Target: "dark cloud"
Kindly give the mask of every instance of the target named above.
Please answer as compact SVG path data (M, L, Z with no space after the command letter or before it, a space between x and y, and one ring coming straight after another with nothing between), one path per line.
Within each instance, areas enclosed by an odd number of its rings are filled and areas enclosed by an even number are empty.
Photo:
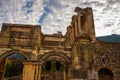
M0 0L0 7L4 6L3 5L3 4L2 0Z
M109 23L104 24L104 28L106 28L110 27L114 25L115 24L111 22Z
M80 4L82 6L91 6L93 4L90 2L85 2Z
M27 10L27 14L29 14L33 12L33 10Z
M106 4L99 2L101 1L86 1L80 4L82 6L89 7L93 7L93 5L96 7L100 7L98 8L106 6L104 5Z
M112 6L114 6L118 7L120 4L120 0L107 0L106 4L107 2L107 4L105 8L103 10L105 11L114 9L114 7Z
M113 34L120 34L120 27L116 27L118 28L114 28L111 32Z
M93 4L97 7L104 7L105 5L105 4L98 1L92 1L92 5Z
M112 5L117 3L118 4L119 3L120 5L120 0L107 0L108 5Z
M120 22L116 25L119 26L120 26ZM119 21L120 21L120 20L119 19Z
M112 10L112 6L108 5L106 5L106 7L102 10L105 12L110 11L108 10Z

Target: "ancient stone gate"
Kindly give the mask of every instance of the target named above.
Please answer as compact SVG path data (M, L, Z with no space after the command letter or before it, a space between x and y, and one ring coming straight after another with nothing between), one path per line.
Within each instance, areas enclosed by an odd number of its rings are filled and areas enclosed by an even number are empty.
M2 28L0 35L0 80L3 80L4 78L5 73L6 69L5 68L6 64L5 63L8 57L14 54L18 54L23 56L26 58L22 61L23 67L21 75L22 79L23 80L42 80L42 66L46 63L51 61L55 61L62 65L63 67L63 76L62 80L119 80L120 78L120 49L119 50L120 44L104 42L97 39L95 35L94 23L93 16L92 8L86 7L88 8L81 9L83 8L76 7L75 9L76 15L73 15L71 23L67 28L66 34L64 35L63 36L61 32L59 32L52 34L43 34L41 31L41 26L39 25L31 25L15 24L3 23Z

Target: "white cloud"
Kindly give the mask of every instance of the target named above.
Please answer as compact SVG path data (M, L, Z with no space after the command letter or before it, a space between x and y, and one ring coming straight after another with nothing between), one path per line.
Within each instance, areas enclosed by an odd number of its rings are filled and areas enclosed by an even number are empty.
M120 6L119 8L118 3L120 3L120 1L116 0L110 1L112 0L99 0L101 1L93 0L86 0L88 4L89 3L93 5L92 6L94 13L94 18L95 22L94 20L95 23L96 35L99 36L109 35L114 34L113 31L114 30L119 27L118 24L120 20L120 18L117 16L120 16L120 14L118 14L120 11ZM117 30L116 33L118 33Z
M38 24L38 20L41 15L42 15L42 11L43 7L41 0L36 0L33 4L31 8L29 10L27 7L23 8L27 3L29 1L23 0L12 0L8 2L7 0L2 0L3 4L2 2L3 7L1 9L0 7L0 12L2 12L2 14L5 13L3 16L4 16L5 19L8 19L6 20L4 20L3 17L0 17L1 20L0 23L9 22L7 23L11 23L26 24ZM27 13L28 9L30 13L29 14Z
M73 14L77 14L74 12L74 8L77 6L82 7L92 7L93 9L96 34L98 36L109 35L115 32L118 33L119 33L117 29L119 29L120 25L120 9L119 4L120 6L120 0L83 0L10 0L12 1L6 0L1 0L0 3L0 25L5 22L15 23L24 24L40 24L39 22L41 19L42 31L45 33L53 33L57 31L62 31L65 35L66 29L66 28L71 22L71 18ZM30 4L27 3L29 2Z
M71 0L56 0L57 1L53 3L51 2L52 4L48 4L50 3L50 1L55 1L54 0L49 0L47 3L47 0L45 0L45 2L47 6L47 8L48 6L51 11L52 9L52 12L47 14L45 18L42 26L49 28L48 30L50 31L45 30L47 29L46 28L44 29L43 27L43 31L46 33L49 33L47 32L51 33L59 31L61 31L63 32L64 35L66 31L66 28L69 24L70 26L71 20L71 18L74 13L75 15L74 10L74 8L79 5L82 1L78 0L73 0L75 1Z

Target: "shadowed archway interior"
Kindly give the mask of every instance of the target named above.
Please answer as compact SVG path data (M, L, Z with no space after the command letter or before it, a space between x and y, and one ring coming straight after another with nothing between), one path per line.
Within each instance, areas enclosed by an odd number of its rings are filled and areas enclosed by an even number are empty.
M22 78L21 75L22 77L23 66L22 62L29 59L27 58L29 57L27 57L21 53L14 51L6 53L5 53L2 55L0 57L1 58L0 63L1 70L3 71L0 75L0 79L4 77L6 79L10 79L15 78L19 79L20 78L21 79Z
M41 76L42 80L48 80L48 77L50 80L54 79L55 80L66 80L64 79L68 77L68 73L67 75L68 71L67 73L68 67L67 67L70 63L70 61L68 57L62 53L56 52L49 52L44 55L40 57L40 61L41 59L44 63L42 66L42 78Z
M55 79L59 80L63 80L64 79L64 75L63 71L64 73L64 68L62 64L60 62L53 60L52 61L48 61L43 65L42 66L42 75L41 79L44 80L49 80L47 79L53 80L51 79L57 80Z
M98 71L99 79L100 80L113 80L113 75L112 71L106 68L103 68Z

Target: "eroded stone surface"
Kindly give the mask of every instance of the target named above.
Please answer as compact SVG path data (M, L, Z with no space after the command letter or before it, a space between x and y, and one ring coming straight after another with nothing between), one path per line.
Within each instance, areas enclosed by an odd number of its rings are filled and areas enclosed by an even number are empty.
M23 72L23 80L40 80L42 75L41 72L41 67L44 63L48 61L55 60L59 62L63 65L65 70L64 69L63 75L64 73L64 80L81 80L85 79L92 80L96 80L101 79L100 75L98 75L98 72L102 69L104 69L112 71L113 75L113 79L106 78L104 79L111 80L119 80L120 78L120 50L120 44L108 43L100 41L96 39L95 34L94 24L92 10L91 8L84 8L84 9L77 7L75 11L75 12L79 13L77 15L73 15L72 20L70 26L67 27L67 31L65 35L63 35L59 32L54 34L43 34L41 31L41 26L37 25L33 25L13 24L9 24L5 23L2 25L2 29L0 35L0 62L2 62L7 56L11 55L16 52L17 53L22 55L26 57L26 61L24 65ZM0 68L0 73L3 74L4 70L4 68ZM0 66L4 67L4 64L1 63ZM0 75L0 77L2 76L4 75Z

